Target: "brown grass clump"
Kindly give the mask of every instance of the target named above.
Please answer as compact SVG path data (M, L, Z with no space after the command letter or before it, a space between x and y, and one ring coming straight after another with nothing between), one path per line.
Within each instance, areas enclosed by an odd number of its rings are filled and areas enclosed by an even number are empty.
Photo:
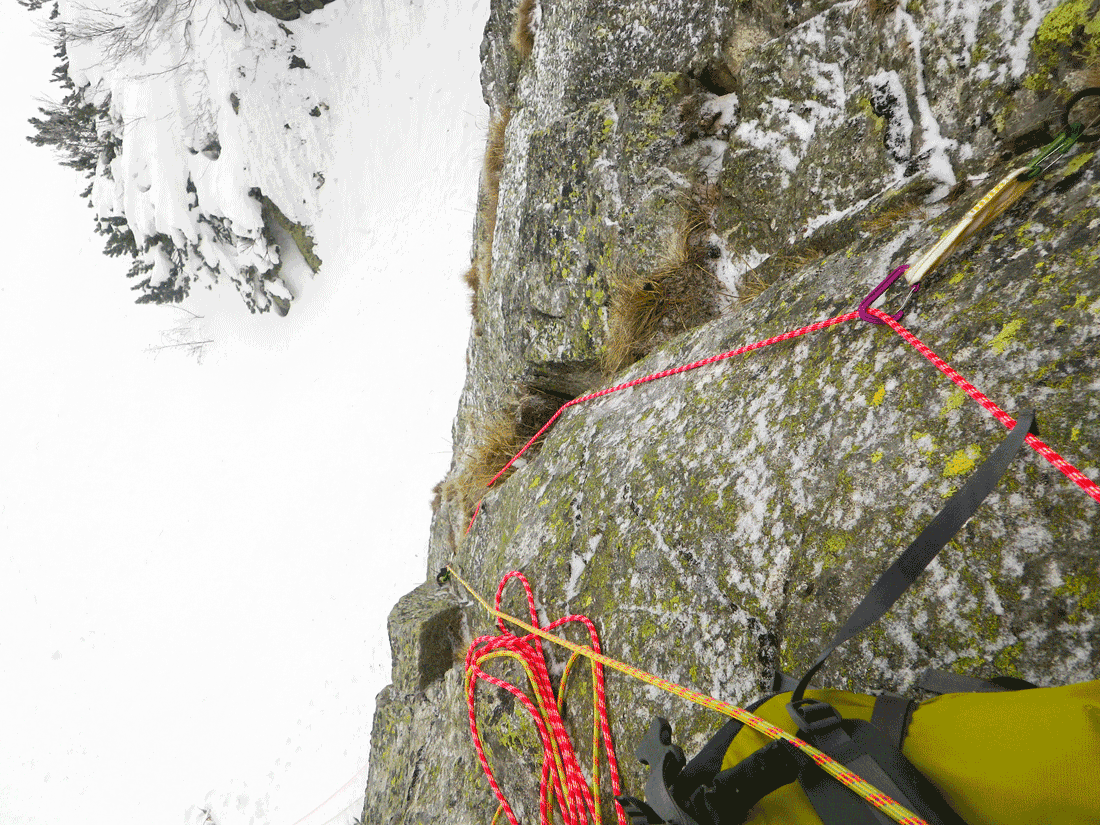
M484 164L487 189L499 191L500 176L504 161L504 148L506 128L511 116L511 108L503 105L493 116L490 121Z
M483 164L482 186L480 191L476 223L477 229L474 266L479 289L487 285L491 275L492 248L497 218L500 181L505 155L505 132L512 110L504 105L491 118Z
M445 480L440 480L432 489L432 498L430 504L431 511L433 515L438 513L442 505Z
M859 230L874 236L883 234L907 218L924 203L927 197L934 189L933 183L929 180L921 178L909 184L899 191L887 196L874 214L860 223Z
M717 277L707 266L711 251L708 239L712 226L711 219L717 199L717 189L706 186L681 204L683 217L674 230L657 266L647 274L624 270L612 276L608 334L602 358L602 367L606 375L612 375L639 359L669 337L697 326L717 316L722 287Z
M519 0L515 12L515 21L510 42L522 61L527 59L533 50L534 38L533 21L535 0Z
M463 275L463 279L470 291L470 313L472 318L477 321L477 306L479 283L479 277L476 263L472 263L470 267Z
M743 273L736 300L740 304L746 304L756 299L775 282L780 276L770 277L758 268Z
M461 499L468 516L487 491L491 482L512 459L553 416L566 400L531 387L524 387L518 399L507 402L495 412L484 417L474 426L460 471L455 480L455 492ZM540 437L523 455L523 459L529 459L536 455L544 437ZM502 484L517 468L513 465L493 486Z
M880 20L884 18L895 11L898 5L898 0L866 0L866 6L869 14L872 20Z
M773 255L759 266L742 274L735 301L742 306L759 298L761 294L787 274L795 272L826 257L832 250L816 243L810 242Z
M888 231L911 214L917 207L919 203L909 203L902 201L880 211L860 224L860 230L874 236L878 236Z

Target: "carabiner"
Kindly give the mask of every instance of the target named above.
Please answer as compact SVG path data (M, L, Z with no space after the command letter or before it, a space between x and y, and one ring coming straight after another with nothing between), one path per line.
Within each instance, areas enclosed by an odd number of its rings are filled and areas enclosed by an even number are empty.
M1059 155L1067 151L1077 142L1087 143L1100 139L1100 130L1095 134L1089 134L1088 130L1100 124L1100 115L1086 126L1081 123L1070 123L1070 112L1079 101L1086 97L1100 95L1100 87L1091 87L1079 91L1070 98L1062 114L1063 129L1028 165L1028 171L1021 176L1021 180L1031 181L1051 167Z
M1058 159L1057 155L1067 151L1079 140L1084 130L1082 124L1076 123L1067 127L1055 137L1053 141L1042 149L1038 155L1028 164L1028 171L1021 176L1021 180L1029 181L1033 180L1052 166Z
M870 314L868 310L873 303L909 268L909 264L903 264L895 269L859 303L858 312L860 319L872 324L881 325L885 323ZM904 314L906 305L921 286L919 281L909 286L909 292L897 313L890 316L896 321L900 321Z

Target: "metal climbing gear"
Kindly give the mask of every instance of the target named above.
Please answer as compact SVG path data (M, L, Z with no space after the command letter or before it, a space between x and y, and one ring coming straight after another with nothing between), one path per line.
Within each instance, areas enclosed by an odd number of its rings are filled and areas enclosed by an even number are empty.
M903 264L895 269L874 289L859 303L858 312L860 319L866 322L878 325L885 323L871 315L869 311L872 303L880 297L891 285L909 269L909 264ZM890 316L896 321L900 321L904 314L905 308L909 301L919 288L920 285L918 281L912 285L909 292L898 311Z
M1014 169L1006 175L948 231L912 265L897 268L861 302L859 310L860 318L870 323L881 324L869 312L870 305L903 273L910 287L910 291L898 312L891 315L898 322L903 315L905 307L914 295L923 277L971 237L983 229L1019 200L1036 179L1078 142L1089 142L1100 139L1100 128L1094 134L1089 131L1100 125L1100 114L1086 126L1079 122L1070 123L1070 112L1085 97L1100 96L1100 87L1082 89L1070 98L1062 114L1063 129L1028 165Z
M1091 129L1100 125L1100 114L1087 126L1080 122L1070 123L1070 112L1083 99L1094 96L1100 96L1100 87L1092 87L1080 90L1069 99L1062 115L1062 130L1029 164L1024 179L1032 180L1051 167L1058 159L1078 142L1087 143L1100 139L1100 130L1090 134Z

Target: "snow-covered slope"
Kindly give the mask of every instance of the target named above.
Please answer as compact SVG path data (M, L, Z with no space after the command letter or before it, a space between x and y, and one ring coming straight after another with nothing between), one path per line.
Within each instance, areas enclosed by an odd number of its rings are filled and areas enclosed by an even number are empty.
M488 4L455 0L425 8L402 3L337 1L274 30L274 50L251 58L273 61L269 77L258 73L213 115L222 148L216 161L202 155L201 132L163 102L169 97L197 107L189 95L235 56L230 46L213 48L185 73L165 54L128 76L76 43L70 49L74 76L90 83L118 79L109 106L133 106L119 115L124 150L110 162L123 181L100 180L96 197L128 201L167 237L187 237L190 217L197 212L244 222L232 209L249 205L219 195L235 173L243 186L259 186L294 221L308 222L325 266L315 279L296 249L283 243L280 277L297 298L290 316L249 315L230 287L192 289L186 305L204 316L214 349L200 370L161 358L148 373L118 366L98 340L77 353L88 380L56 392L63 422L79 421L73 441L104 447L96 482L83 483L74 459L61 460L71 441L36 423L8 435L29 445L6 475L27 502L49 499L49 533L5 498L3 554L6 609L19 616L18 646L4 639L2 670L18 674L17 707L49 707L49 731L35 710L0 743L0 824L45 825L75 813L81 820L179 824L206 807L218 825L347 823L361 812L373 698L390 677L384 616L398 594L423 577L429 491L449 463L448 430L458 392L469 320L461 273L469 264L470 229L486 118L478 84L478 50ZM135 394L94 403L88 399L105 383L98 358L122 373ZM288 145L279 106L295 110L310 145ZM212 200L195 210L166 201L174 182ZM45 395L32 377L15 382L12 397ZM279 46L310 67L275 70ZM316 117L295 102L292 92L327 104ZM44 269L60 283L77 276L49 261ZM206 25L230 38L238 34L215 14ZM47 649L27 608L51 627ZM324 186L313 188L314 159L323 160ZM59 568L74 582L74 594L53 582ZM155 522L149 534L116 533ZM29 365L53 376L50 358ZM81 518L84 506L97 508L93 522ZM169 310L141 307L150 319ZM224 254L249 254L244 242ZM227 138L222 118L240 133ZM180 88L160 82L173 73ZM61 501L67 518L53 518Z

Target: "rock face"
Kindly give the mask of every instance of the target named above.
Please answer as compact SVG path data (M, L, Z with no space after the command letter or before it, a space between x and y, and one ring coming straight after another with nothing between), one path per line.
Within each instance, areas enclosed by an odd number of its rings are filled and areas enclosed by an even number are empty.
M428 575L451 562L487 596L507 570L524 569L550 619L576 611L594 618L609 655L720 698L742 703L762 694L776 668L800 676L873 582L1005 435L1005 430L891 331L856 321L569 408L518 470L488 490L474 482L500 427L526 435L562 401L850 311L894 266L914 259L1004 174L1056 134L1064 101L1078 89L1100 85L1099 2L811 2L775 5L708 0L524 3L493 1L482 50L484 97L506 124L501 155L486 178L473 258L479 260L467 380L453 431L456 457L434 508ZM1100 507L1039 456L1026 449L981 509L886 619L833 655L817 683L858 690L908 690L929 665L978 676L1011 675L1050 685L1095 678L1100 670ZM1014 206L927 277L904 323L1009 413L1035 408L1042 437L1095 480L1100 474L1100 167L1090 142L1044 174ZM395 681L378 697L364 821L372 825L489 822L496 806L469 739L461 661L466 644L493 628L480 607L431 581L396 605L390 622ZM614 674L608 675L608 702L628 792L640 795L642 770L629 755L654 714L668 717L687 752L697 748L722 719ZM538 818L536 734L509 696L486 689L479 715L496 772L523 823ZM576 686L569 719L585 742L584 687ZM534 34L529 53L514 34L519 26ZM464 533L475 502L482 504L471 532ZM514 592L505 607L522 613Z
M322 8L334 0L255 0L254 5L259 10L267 13L279 20L286 21L296 20L302 15Z

